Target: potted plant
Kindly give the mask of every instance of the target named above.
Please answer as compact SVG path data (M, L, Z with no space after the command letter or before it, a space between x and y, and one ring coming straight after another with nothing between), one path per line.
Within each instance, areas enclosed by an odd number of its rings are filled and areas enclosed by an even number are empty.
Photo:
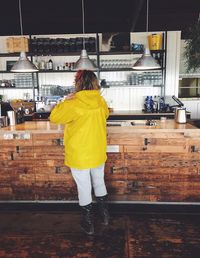
M195 72L199 67L200 69L200 16L198 20L198 21L194 26L189 29L189 38L190 39L186 40L186 44L184 54L186 61L187 72Z

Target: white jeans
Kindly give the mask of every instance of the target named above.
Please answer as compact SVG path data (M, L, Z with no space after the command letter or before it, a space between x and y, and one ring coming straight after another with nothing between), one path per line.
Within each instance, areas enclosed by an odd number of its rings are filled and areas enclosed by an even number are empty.
M105 164L102 165L96 168L86 169L82 170L71 168L72 175L77 185L79 204L80 206L84 206L90 204L92 201L92 188L93 186L95 197L99 197L103 196L107 194L107 192L104 180L104 168Z

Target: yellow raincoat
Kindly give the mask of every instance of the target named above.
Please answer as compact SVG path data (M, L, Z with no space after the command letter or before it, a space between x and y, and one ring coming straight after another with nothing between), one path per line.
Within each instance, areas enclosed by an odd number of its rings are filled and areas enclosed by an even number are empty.
M109 114L108 108L105 100L101 96L99 90L84 90L76 93L73 99L66 100L62 102L55 106L51 113L50 117L50 121L54 123L61 124L65 124L64 136L65 154L65 165L74 168L80 169L93 168L97 167L105 162L107 158L106 153L106 120Z

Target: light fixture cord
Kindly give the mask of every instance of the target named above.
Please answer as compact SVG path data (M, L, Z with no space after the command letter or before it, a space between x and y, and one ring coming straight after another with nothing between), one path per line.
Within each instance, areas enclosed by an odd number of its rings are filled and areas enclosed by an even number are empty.
M85 20L84 5L84 0L82 0L82 21L83 33L84 35L85 33ZM85 39L83 34L83 50L84 48L85 50Z
M20 23L21 35L23 35L23 31L22 20L22 15L21 4L21 0L19 0L19 9Z
M147 14L146 19L146 32L148 32L149 22L149 0L147 0L146 13Z

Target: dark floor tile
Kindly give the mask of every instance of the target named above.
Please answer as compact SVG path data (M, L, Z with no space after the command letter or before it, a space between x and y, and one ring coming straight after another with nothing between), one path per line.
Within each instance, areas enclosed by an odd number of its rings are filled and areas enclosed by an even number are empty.
M128 225L128 231L129 239L128 237L129 257L132 258L157 258L155 257L164 258L200 258L200 229L199 216L191 215L168 215L155 215L150 215L139 216L137 215L129 216Z
M0 227L2 234L0 237L0 257L11 257L22 258L29 257L42 258L48 257L55 258L59 257L74 258L126 258L126 226L127 216L113 215L109 226L104 226L100 224L99 219L95 220L95 236L87 236L80 230L79 221L80 217L78 213L27 213L17 213L3 214L0 215Z
M109 226L103 226L100 222L96 212L95 217L95 236L86 236L79 227L80 215L78 211L69 212L65 211L48 212L34 211L30 212L20 211L1 212L0 217L0 257L7 258L75 258L200 258L200 229L199 214L182 214L134 213L129 211L121 213L119 212L111 212L111 221Z

